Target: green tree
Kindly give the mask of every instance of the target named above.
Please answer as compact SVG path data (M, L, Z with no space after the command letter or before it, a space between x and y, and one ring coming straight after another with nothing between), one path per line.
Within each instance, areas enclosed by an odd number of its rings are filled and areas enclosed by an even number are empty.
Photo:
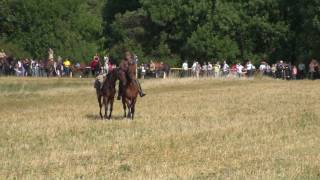
M5 36L4 42L10 42L16 44L36 58L42 58L46 57L48 48L50 47L54 49L57 54L65 57L69 57L78 61L82 61L86 60L97 51L98 47L96 42L99 38L102 20L88 11L90 8L86 0L68 0L70 1L58 0L53 1L49 0L30 0L26 1L10 0L5 1L6 8L10 10L9 12L4 15L0 25L6 27L5 31L1 33L6 35Z

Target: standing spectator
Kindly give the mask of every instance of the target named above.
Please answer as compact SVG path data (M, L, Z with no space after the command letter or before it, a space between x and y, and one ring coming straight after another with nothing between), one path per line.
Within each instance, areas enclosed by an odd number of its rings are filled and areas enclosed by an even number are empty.
M151 72L155 72L156 68L156 66L154 62L153 61L152 59L150 62L150 70Z
M276 65L277 69L276 74L277 78L284 78L285 77L284 73L285 75L284 71L285 73L285 65L283 60L280 60L278 64L277 62L277 67Z
M260 74L262 76L266 74L267 67L267 63L263 61L262 63L261 61L261 64L259 68Z
M92 76L96 76L95 77L99 74L100 65L99 58L98 56L94 56L94 58L91 63Z
M201 69L201 67L200 63L196 62L196 78L199 79L200 77Z
M277 68L276 64L273 64L271 68L271 70L273 78L277 78L276 71L277 73Z
M58 59L56 71L57 76L60 77L64 76L64 66L62 61L62 57L59 56Z
M211 62L208 63L208 69L207 67L208 71L208 76L211 77L212 77L213 73L213 66Z
M268 64L266 64L266 75L271 76L272 76L272 70L270 65Z
M107 74L109 73L109 58L106 54L104 57L104 61L103 64L104 62L103 67L103 72Z
M31 73L32 77L37 77L36 68L37 64L35 60L32 59L31 62Z
M188 73L188 69L189 71L188 67L188 63L186 60L182 65L183 74L182 77L187 77Z
M313 59L312 59L309 65L309 69L310 77L311 80L314 80L316 77L317 70L319 66L317 60Z
M231 70L230 70L232 77L236 77L237 75L237 64L233 64L235 65L231 65Z
M53 61L54 59L54 52L52 48L49 48L48 53L48 59L49 61Z
M71 75L70 74L71 61L67 58L67 60L66 58L64 62L63 63L66 77L67 76Z
M244 66L241 65L241 63L238 63L236 67L237 71L237 75L240 79L242 77L243 73Z
M38 64L39 70L39 77L43 77L45 75L44 70L44 64L43 60L39 60Z
M207 66L206 62L205 62L202 67L202 75L203 77L207 77L208 70L208 66Z
M300 62L298 66L298 75L300 80L303 80L305 78L306 68L305 64L302 62Z
M145 79L146 71L145 65L143 63L140 67L141 71L141 79Z
M36 66L35 67L36 77L40 77L40 64L39 60L36 60L35 62Z
M109 64L110 59L107 54L106 56L105 54L104 58L104 62Z
M191 68L192 72L192 76L195 77L196 77L196 73L197 63L198 62L194 61L192 67Z
M94 59L98 59L96 60L100 61L100 58L97 52L94 57Z
M23 76L23 72L24 74L23 69L23 65L21 61L22 60L18 60L18 61L15 67L15 71L17 76Z
M23 62L24 74L25 78L26 77L30 75L30 63L29 59L25 59Z
M214 66L214 74L215 78L219 78L220 76L220 71L221 67L220 62L217 62Z
M250 62L252 61L248 61L247 65L246 66L247 74L249 78L253 76L253 72L255 68L254 67L252 63Z
M295 80L297 79L298 72L298 68L294 65L292 68L292 79Z
M227 77L229 74L230 68L226 61L224 61L223 68L223 73L224 77Z

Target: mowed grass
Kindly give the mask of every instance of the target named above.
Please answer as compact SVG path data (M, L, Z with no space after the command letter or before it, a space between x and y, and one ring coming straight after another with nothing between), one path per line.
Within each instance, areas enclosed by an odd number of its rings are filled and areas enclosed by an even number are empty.
M91 79L34 79L0 78L0 179L141 179L320 179L320 81L310 81L242 80L194 80L190 79L176 80L148 80L141 83L149 96L138 100L136 119L133 121L122 119L123 111L120 103L116 101L113 121L101 121L98 117L98 107Z

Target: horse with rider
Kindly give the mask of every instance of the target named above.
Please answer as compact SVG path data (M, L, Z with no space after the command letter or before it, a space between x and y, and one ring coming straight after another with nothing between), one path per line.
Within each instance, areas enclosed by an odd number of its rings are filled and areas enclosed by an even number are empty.
M108 106L113 107L113 100L115 96L115 92L114 94L116 84L115 81L119 80L118 94L117 99L122 101L124 112L124 116L129 118L134 119L135 109L135 105L137 100L137 96L143 97L146 95L143 91L139 82L136 77L137 69L137 62L134 56L131 52L126 52L123 59L120 64L119 68L110 70L106 74L106 72L101 73L97 76L95 84L96 91L100 109L100 116L103 117L101 113L101 109L104 104L107 111L105 117L111 118L111 113L107 117L107 112ZM128 115L127 112L127 107L128 109ZM112 109L109 110L112 112ZM100 100L103 99L103 101Z

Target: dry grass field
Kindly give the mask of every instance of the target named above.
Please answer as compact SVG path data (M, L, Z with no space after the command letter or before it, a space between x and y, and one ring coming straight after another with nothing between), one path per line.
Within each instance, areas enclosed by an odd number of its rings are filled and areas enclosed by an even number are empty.
M0 78L0 179L320 179L320 81L307 81L243 80L193 80L189 79L177 80L145 80L142 84L149 96L138 100L136 117L135 121L122 119L123 112L120 103L116 101L113 121L101 121L98 117L98 108L91 79L32 79Z

